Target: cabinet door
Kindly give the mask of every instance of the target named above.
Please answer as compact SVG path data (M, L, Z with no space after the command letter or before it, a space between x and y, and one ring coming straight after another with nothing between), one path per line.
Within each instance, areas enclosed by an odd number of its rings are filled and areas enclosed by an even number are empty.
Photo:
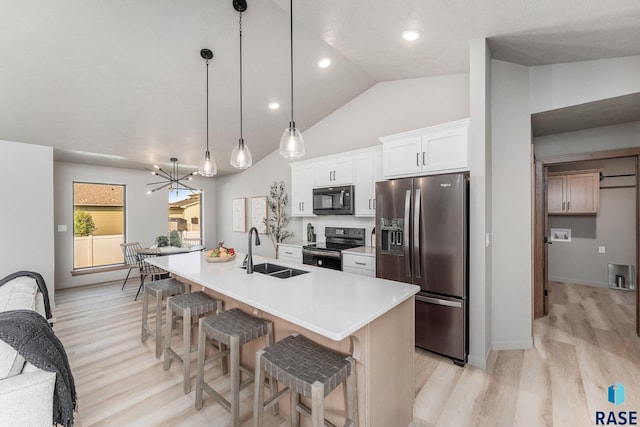
M465 169L468 168L468 125L462 125L439 131L428 133L422 136L422 149L420 159L423 172L440 172Z
M314 181L316 187L324 187L340 185L349 185L353 183L353 159L351 155L347 155L340 158L336 158L319 162L315 164L315 177Z
M567 202L566 211L570 213L577 214L597 213L599 205L599 173L590 173L586 174L566 175L566 200Z
M548 183L547 190L547 212L551 214L554 213L563 213L565 206L565 176L549 176L547 182Z
M292 166L291 175L291 216L313 216L312 192L314 183L314 169L313 164L305 164L303 165L296 165Z
M373 152L357 154L354 158L354 169L355 201L355 216L375 216L374 187Z
M406 137L398 139L386 141L383 145L383 174L384 178L390 178L415 175L420 173L422 169L421 157L422 147L421 136L416 136Z

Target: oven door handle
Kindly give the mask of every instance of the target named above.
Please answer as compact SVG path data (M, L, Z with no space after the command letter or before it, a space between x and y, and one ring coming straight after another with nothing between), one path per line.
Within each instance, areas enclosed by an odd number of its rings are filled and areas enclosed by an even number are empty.
M304 249L303 251L303 255L311 255L329 258L341 259L341 254L340 252L328 251L320 251Z

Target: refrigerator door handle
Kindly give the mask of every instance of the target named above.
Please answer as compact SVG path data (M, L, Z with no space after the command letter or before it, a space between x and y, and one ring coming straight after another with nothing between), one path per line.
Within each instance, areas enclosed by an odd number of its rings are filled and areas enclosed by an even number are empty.
M420 251L420 231L421 197L421 190L417 188L415 192L414 209L413 241L414 259L414 277L420 279L421 277L421 273L420 264L421 260Z
M415 295L415 297L416 301L417 301L434 304L443 306L447 306L452 307L459 308L463 307L461 302L445 300L436 298L422 296L420 295Z
M411 190L407 190L405 195L404 220L404 231L403 229L404 237L403 242L406 273L406 276L411 276L411 268L410 251L409 244L410 240L408 231L409 225L410 214L411 196Z

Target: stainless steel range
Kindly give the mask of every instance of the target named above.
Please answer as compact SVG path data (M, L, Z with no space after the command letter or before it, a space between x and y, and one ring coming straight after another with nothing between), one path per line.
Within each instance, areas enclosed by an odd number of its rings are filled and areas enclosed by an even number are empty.
M304 264L317 266L337 270L342 270L342 255L340 251L356 247L364 246L366 241L364 228L349 228L325 227L325 235L326 241L323 243L314 243L303 247L302 251Z

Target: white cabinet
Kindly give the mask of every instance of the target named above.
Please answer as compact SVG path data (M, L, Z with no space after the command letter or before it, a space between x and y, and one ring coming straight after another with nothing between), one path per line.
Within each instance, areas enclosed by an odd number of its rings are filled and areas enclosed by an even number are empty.
M352 156L347 153L346 155L317 162L314 166L315 181L315 187L324 187L340 185L348 185L353 183L353 165Z
M383 144L383 175L384 179L411 176L468 170L469 132L469 119L457 121L385 137L379 139Z
M314 185L314 163L305 163L301 164L295 164L291 165L291 216L313 216L313 197L312 192Z
M290 244L281 243L279 244L278 259L290 263L302 264L303 260L302 253L302 246Z
M366 152L359 152L355 154L353 159L355 194L355 216L371 217L375 217L375 183L382 180L382 149L379 147L374 150Z
M343 252L342 256L343 270L345 272L363 275L371 277L375 277L375 256L366 254L358 254Z

